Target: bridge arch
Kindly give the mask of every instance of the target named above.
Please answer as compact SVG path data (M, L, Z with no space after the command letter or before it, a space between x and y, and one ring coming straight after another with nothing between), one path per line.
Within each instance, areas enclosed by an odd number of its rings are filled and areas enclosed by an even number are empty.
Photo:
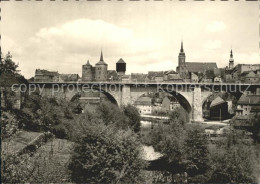
M170 92L166 90L162 90L164 91L160 91L166 93L174 97L187 112L189 115L191 119L192 111L191 100L185 97L187 95L179 93L176 91L172 91ZM143 93L139 93L139 95L134 99L133 103L135 103L138 99L146 94L146 92L141 92ZM158 92L153 92L156 93Z
M202 109L203 117L207 119L209 119L210 105L217 97L221 97L224 101L231 101L232 103L233 104L228 104L229 106L229 110L230 116L231 118L233 113L234 115L234 110L236 107L236 106L238 99L237 95L226 91L221 91L219 92L213 92L205 97L206 98L202 99Z
M93 96L89 95L90 96L85 95L89 92L85 92L83 91L74 93L70 99L70 101L73 101L78 98L79 99L81 97L100 97L100 95L102 99L102 96L99 94L103 94L104 96L105 97L112 103L118 106L119 105L115 97L110 93L104 90L100 89L93 88L94 92L93 90L92 92L97 94Z

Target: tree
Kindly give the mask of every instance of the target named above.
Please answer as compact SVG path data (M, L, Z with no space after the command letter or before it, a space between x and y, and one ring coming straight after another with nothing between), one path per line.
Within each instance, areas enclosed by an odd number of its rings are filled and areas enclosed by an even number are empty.
M18 65L13 62L12 57L10 53L9 51L3 59L2 53L1 52L1 57L0 70L1 74L11 73L13 74L17 72L17 69Z
M117 105L113 104L110 102L102 102L96 109L95 114L98 115L101 120L107 125L113 124L119 128L126 130L126 129L130 128L136 131L138 131L140 124L140 119L139 121L140 116L138 112L135 108L136 107L130 106L130 105L123 108L123 110L120 109Z
M135 132L139 132L140 130L141 123L140 122L141 118L137 108L129 104L126 107L125 105L123 110L125 115L129 120L129 124L130 128L134 130Z
M206 179L208 178L203 177L208 171L210 168L210 157L208 145L208 139L204 129L200 126L200 125L197 124L193 125L187 126L187 136L185 142L185 147L186 161L185 166L186 170L190 177L190 182L206 182L207 180Z
M236 130L234 129L227 134L225 139L211 149L211 156L212 174L210 178L209 182L216 183L252 183L257 182L257 172L259 168L257 164L257 159L255 147L252 143L254 142L250 138L246 137L242 131Z
M133 132L129 130L127 131L121 130L116 127L98 122L79 122L77 129L81 132L80 137L77 137L69 165L69 169L71 170L71 178L73 182L82 183L136 183L142 179L142 170L145 166L144 162L141 158L141 151L140 147L141 145L136 136Z
M179 107L177 108L173 111L170 112L169 117L171 122L176 122L177 124L184 125L188 123L189 121L189 115L186 110L182 107Z
M13 61L12 56L9 51L4 58L2 55L2 53L1 53L0 72L0 79L1 93L3 94L4 108L10 110L12 110L13 100L15 96L15 93L11 90L11 86L14 84L18 84L25 83L27 84L27 80L21 75L19 74L17 69L18 67L18 65Z
M169 166L169 170L172 174L181 173L188 173L191 182L199 181L195 178L202 175L208 170L209 166L209 155L207 138L203 129L199 125L195 125L187 124L188 119L185 115L185 111L181 111L177 108L175 112L174 110L170 115L170 120L169 124L160 124L157 128L152 131L152 143L157 151L161 152L166 160Z

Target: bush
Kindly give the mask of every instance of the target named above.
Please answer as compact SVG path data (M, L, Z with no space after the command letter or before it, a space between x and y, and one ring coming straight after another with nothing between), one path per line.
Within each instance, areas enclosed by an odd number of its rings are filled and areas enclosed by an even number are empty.
M252 139L251 142L248 138L244 136L243 132L237 130L233 130L226 135L226 139L218 144L214 147L212 147L210 152L211 158L211 167L212 165L211 171L212 175L210 177L209 182L218 183L256 183L259 170L259 166L257 164L257 156L254 144Z
M152 145L154 145L155 150L162 153L169 166L168 170L173 174L182 173L187 172L189 176L191 182L193 182L193 177L198 177L198 175L203 175L208 170L209 166L209 158L208 143L207 138L203 129L199 125L195 125L187 124L188 120L184 112L177 110L170 113L170 119L169 124L160 124L156 128L152 130ZM203 180L199 182L204 182Z
M14 114L8 113L9 112L4 112L2 113L1 122L1 138L4 139L8 138L10 137L18 131L18 122Z
M69 165L69 169L71 170L71 178L73 182L82 183L136 183L142 179L142 169L146 166L144 162L141 158L140 143L135 135L129 130L127 131L119 130L112 126L106 126L103 124L95 124L82 125L80 129L84 130L82 135L75 144Z
M135 132L139 132L140 130L141 124L140 122L141 118L137 108L133 106L128 104L128 105L123 108L125 116L129 119L129 127L135 131Z

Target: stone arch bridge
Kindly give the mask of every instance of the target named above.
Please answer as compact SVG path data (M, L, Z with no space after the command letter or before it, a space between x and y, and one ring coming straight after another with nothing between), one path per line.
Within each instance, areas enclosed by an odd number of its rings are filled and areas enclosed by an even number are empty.
M190 115L192 121L203 121L202 114L202 105L205 100L211 95L218 92L223 91L230 93L237 98L241 96L244 91L253 91L260 87L260 85L252 84L244 84L204 83L141 83L119 82L70 82L64 83L31 82L29 85L29 93L38 90L42 96L51 96L59 98L64 98L70 100L76 95L80 95L83 93L87 93L92 90L98 91L104 94L112 101L120 106L128 104L133 104L139 97L148 92L157 92L162 91L167 92L175 97L179 102L187 111Z

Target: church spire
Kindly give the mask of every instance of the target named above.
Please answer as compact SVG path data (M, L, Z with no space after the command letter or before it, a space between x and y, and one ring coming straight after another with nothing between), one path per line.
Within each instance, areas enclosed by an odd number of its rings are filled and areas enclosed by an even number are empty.
M230 57L231 58L233 58L233 53L231 48Z
M183 40L181 43L181 47L180 52L184 52L183 45Z
M234 66L233 52L231 48L230 55L229 63L229 67L231 70Z
M102 49L101 52L100 61L104 61L103 58Z

